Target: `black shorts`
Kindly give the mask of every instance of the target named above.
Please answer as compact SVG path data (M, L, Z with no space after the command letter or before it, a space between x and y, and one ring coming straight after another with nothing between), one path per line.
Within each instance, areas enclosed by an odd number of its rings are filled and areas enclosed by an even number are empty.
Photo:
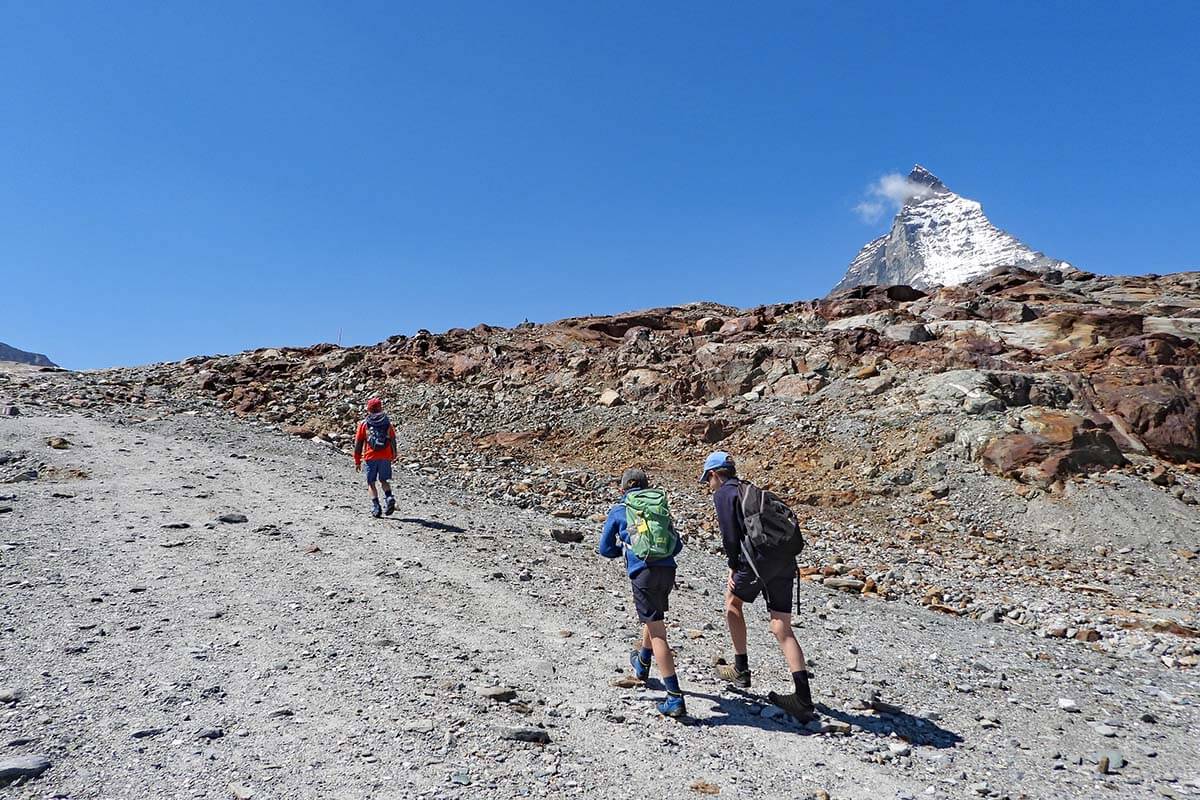
M777 573L765 575L761 583L751 569L745 568L735 571L733 594L744 602L753 603L760 593L765 593L768 607L771 611L790 614L793 610L792 597L796 572L795 568L791 567Z
M644 623L662 621L669 608L669 595L674 587L676 570L674 566L650 566L634 575L631 579L633 597L639 621Z

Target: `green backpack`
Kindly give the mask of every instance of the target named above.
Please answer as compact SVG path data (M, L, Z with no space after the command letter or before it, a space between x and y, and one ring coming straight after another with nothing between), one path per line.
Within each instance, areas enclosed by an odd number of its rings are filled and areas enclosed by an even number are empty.
M678 541L671 519L666 493L658 489L644 489L628 492L624 498L629 546L638 557L645 561L652 561L672 556Z

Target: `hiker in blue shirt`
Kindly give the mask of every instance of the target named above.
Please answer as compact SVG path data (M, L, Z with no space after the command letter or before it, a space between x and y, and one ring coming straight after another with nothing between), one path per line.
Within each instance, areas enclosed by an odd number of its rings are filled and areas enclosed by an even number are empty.
M666 633L665 614L669 607L669 596L675 582L676 564L674 558L683 548L682 540L676 534L671 520L665 492L650 488L645 471L632 468L622 474L620 486L622 493L621 499L608 514L598 546L598 553L607 558L624 557L639 621L643 623L641 648L630 653L630 663L636 678L642 681L648 680L652 658L656 660L668 696L656 707L663 716L681 717L686 715L686 704L675 673L675 666Z

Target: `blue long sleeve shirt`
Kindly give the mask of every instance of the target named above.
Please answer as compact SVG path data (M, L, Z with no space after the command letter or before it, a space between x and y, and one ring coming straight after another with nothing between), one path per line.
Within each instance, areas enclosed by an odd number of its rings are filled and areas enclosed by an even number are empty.
M598 554L607 558L615 558L624 554L627 573L630 578L651 566L677 566L674 557L683 549L682 539L677 536L676 546L671 556L648 563L627 546L629 542L624 501L624 494L621 501L612 508L607 516L597 549Z

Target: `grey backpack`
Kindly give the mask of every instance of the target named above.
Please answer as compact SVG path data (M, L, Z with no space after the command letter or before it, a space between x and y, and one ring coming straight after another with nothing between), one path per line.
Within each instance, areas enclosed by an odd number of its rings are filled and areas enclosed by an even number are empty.
M366 420L366 439L367 443L373 451L382 451L388 446L389 438L390 420L386 415L380 414L381 419L373 415Z
M793 559L802 552L805 544L798 520L794 512L774 493L763 490L751 483L743 481L737 486L748 543L759 560L769 563L782 563Z

